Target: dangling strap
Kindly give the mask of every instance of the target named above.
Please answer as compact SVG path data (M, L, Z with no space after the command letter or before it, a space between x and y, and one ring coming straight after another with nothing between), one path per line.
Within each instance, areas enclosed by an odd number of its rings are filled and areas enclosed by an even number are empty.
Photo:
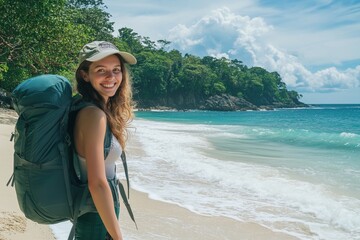
M134 216L132 210L128 201L130 192L129 180L128 169L126 159L126 155L124 151L122 151L121 156L122 161L126 178L127 184L128 196L126 196L126 193L124 188L121 182L117 179L117 185L119 189L121 196L129 214L131 218L135 224L136 228L138 229Z
M74 220L71 222L73 223L68 238L68 240L73 240L75 236L75 231L77 223L77 218L79 217L80 211L80 207L84 205L86 201L87 195L88 197L89 192L88 188L86 188L83 191L82 195L81 193L81 199L80 201L76 201L77 204L75 205L74 214L75 212Z
M10 186L9 185L11 181L11 185L13 188L15 179L14 175L14 171L11 176L6 185L6 186ZM13 131L11 134L10 141L13 141L15 134Z
M11 181L11 185L13 188L14 184L14 179L15 181L14 173L13 173L7 183L6 185L7 187L10 183Z
M135 223L136 229L138 229L133 213L130 205L126 196L125 190L123 186L119 180L117 180L117 185L118 187L122 198L125 206L126 206L128 212L133 222Z
M122 151L121 156L122 161L123 165L126 178L127 183L128 195L128 200L130 196L129 194L130 194L129 188L130 189L129 185L129 181L128 170L126 159L126 155L124 151Z
M68 240L73 240L74 239L75 233L76 223L74 222L70 231L68 238Z

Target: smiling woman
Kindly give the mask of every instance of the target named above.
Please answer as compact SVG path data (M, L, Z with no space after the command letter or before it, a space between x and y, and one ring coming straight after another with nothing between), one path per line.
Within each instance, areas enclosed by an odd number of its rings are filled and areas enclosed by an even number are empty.
M78 91L82 96L83 100L92 104L79 111L76 117L74 129L74 141L79 164L80 181L88 185L94 205L94 210L81 215L78 219L75 231L75 240L106 239L123 240L118 221L119 209L119 195L117 186L119 182L116 176L116 161L123 159L123 152L125 148L127 123L132 120L131 90L130 79L125 64L136 64L136 58L129 53L120 51L112 43L101 41L96 41L85 45L80 52L80 65L76 72L76 76ZM105 155L105 144L108 140L109 130L111 134L109 152ZM127 207L132 217L131 209Z

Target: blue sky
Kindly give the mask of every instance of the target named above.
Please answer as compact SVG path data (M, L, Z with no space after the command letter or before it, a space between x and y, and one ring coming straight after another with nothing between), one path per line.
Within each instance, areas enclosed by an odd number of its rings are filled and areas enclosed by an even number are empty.
M295 90L303 95L302 101L306 103L360 103L360 0L303 0L299 1L243 0L239 1L227 0L220 1L210 0L149 0L125 1L103 0L108 7L107 11L111 14L116 36L117 30L123 27L130 27L141 36L148 37L153 41L164 39L172 42L171 47L179 50L183 53L189 53L199 56L207 55L242 60L247 66L260 66L270 71L278 71L289 90Z

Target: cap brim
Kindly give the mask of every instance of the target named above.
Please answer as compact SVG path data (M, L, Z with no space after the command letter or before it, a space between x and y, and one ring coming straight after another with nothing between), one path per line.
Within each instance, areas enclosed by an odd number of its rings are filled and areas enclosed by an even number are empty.
M137 59L131 54L127 52L124 52L120 51L119 53L125 61L129 64L135 64L137 63Z
M137 62L136 58L131 54L127 52L122 52L115 49L108 49L107 51L103 51L100 53L96 54L93 56L85 60L92 62L98 61L106 57L114 54L118 54L123 58L126 63L131 64L136 64Z

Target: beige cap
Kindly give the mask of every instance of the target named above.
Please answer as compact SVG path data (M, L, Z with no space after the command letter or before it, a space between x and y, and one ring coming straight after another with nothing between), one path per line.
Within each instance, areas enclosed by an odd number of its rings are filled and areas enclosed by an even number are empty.
M127 52L121 51L114 45L112 43L104 41L95 41L85 45L81 50L79 56L79 61L80 65L85 60L92 62L98 61L106 57L114 54L118 54L123 58L126 63L131 64L136 64L137 61L135 57L131 54Z

